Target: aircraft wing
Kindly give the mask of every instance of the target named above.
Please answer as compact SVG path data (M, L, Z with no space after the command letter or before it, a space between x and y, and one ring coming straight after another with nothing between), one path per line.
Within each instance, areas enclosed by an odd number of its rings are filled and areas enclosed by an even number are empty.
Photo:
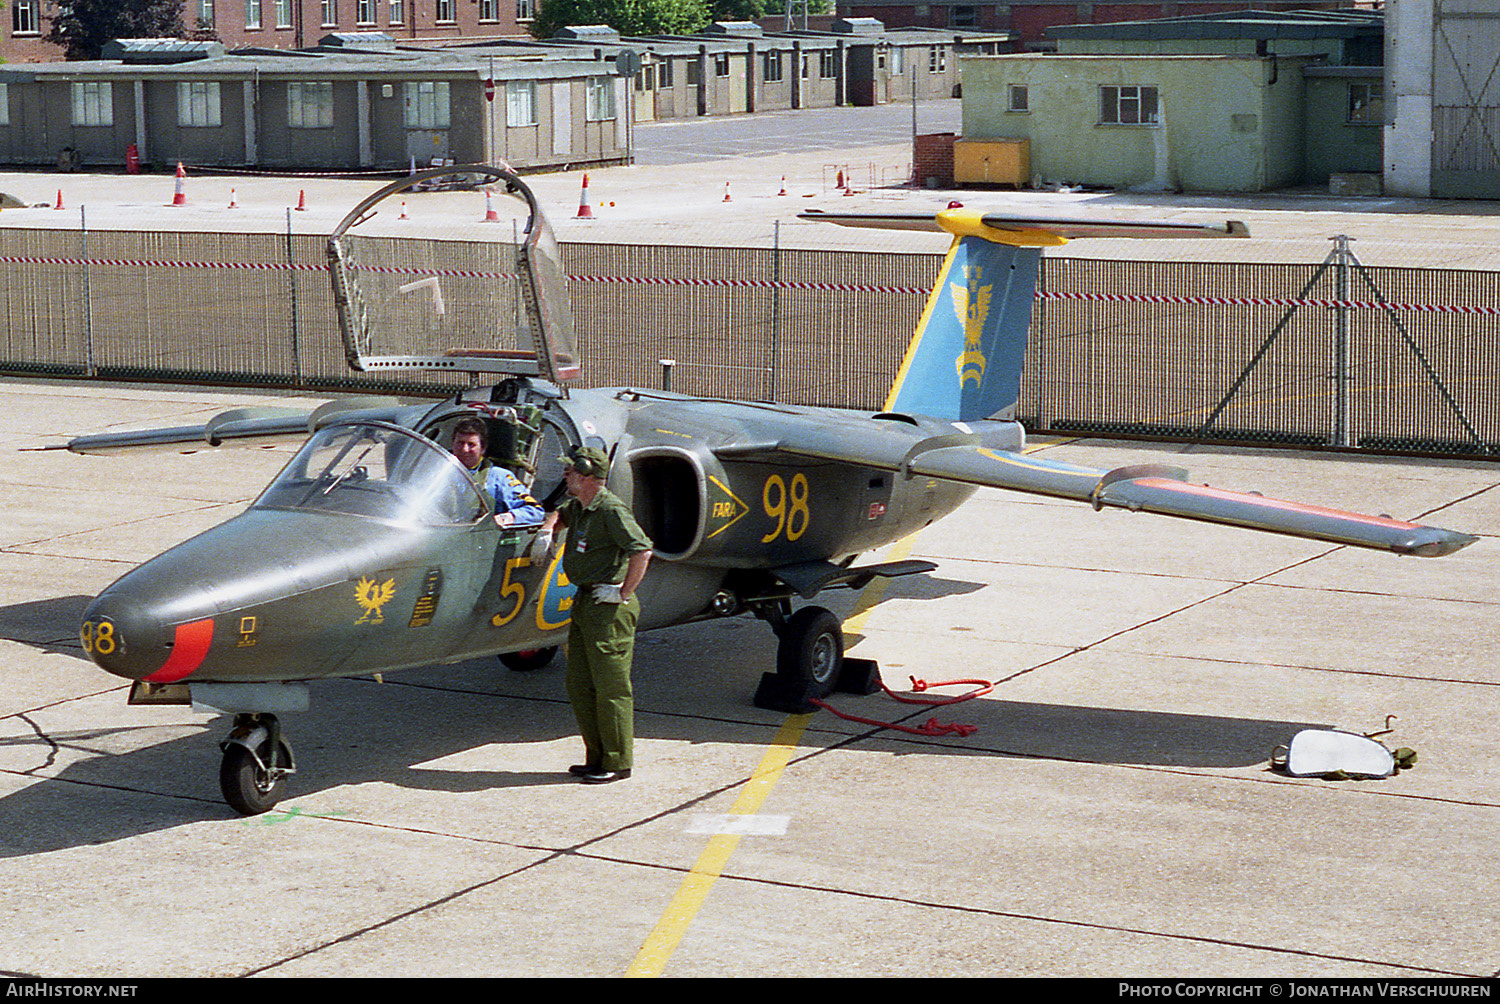
M1109 506L1224 524L1405 554L1434 557L1451 553L1479 539L1470 535L1381 516L1371 516L1187 482L1185 470L1159 465L1128 466L1108 472L985 447L955 446L925 451L909 460L909 473L967 483L1086 501L1097 510Z
M233 445L264 446L283 441L299 443L313 431L335 418L354 417L398 422L411 407L393 398L368 397L332 401L313 411L274 407L252 407L232 409L218 414L203 425L105 433L76 437L63 447L75 453L100 455L147 449L189 452L200 448ZM418 410L425 410L431 405L418 405Z
M981 445L976 435L960 433L933 437L918 443L876 430L858 439L831 430L815 429L773 442L750 443L716 450L721 456L793 455L894 471L905 477L919 476L1088 502L1097 510L1107 506L1154 513L1424 557L1448 555L1478 540L1475 536L1381 516L1371 516L1187 482L1185 469L1153 464L1131 466L1105 471Z

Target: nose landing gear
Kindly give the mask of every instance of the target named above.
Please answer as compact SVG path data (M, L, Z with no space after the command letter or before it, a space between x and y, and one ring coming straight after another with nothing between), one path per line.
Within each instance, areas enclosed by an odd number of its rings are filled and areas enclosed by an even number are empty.
M221 790L227 803L242 815L257 815L272 810L284 793L282 781L296 770L290 745L281 737L280 723L273 714L236 714L233 730L220 745L224 754L220 771Z

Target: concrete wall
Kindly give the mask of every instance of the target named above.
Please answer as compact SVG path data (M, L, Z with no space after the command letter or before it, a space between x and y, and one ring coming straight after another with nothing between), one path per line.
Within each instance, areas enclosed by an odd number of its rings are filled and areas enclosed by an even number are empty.
M1307 183L1322 184L1334 173L1381 173L1383 160L1383 123L1348 122L1349 85L1353 83L1381 85L1381 67L1371 67L1359 76L1348 72L1330 76L1307 74L1304 81L1305 119L1305 151L1304 178Z
M1013 56L964 58L963 138L1030 138L1032 170L1046 180L1113 187L1162 186L1193 191L1255 191L1295 183L1301 177L1303 127L1300 70L1307 60L1178 56ZM1116 125L1100 123L1100 87L1106 85L1156 87L1162 122L1157 125ZM1028 112L1007 112L1008 88L1013 83L1028 87Z

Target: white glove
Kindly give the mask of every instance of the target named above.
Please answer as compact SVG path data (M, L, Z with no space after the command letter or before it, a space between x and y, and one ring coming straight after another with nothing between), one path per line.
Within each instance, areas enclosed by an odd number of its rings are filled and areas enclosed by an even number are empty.
M623 602L620 584L601 584L593 585L592 590L594 601L601 603L618 604Z
M549 530L541 530L535 536L528 550L528 556L533 560L544 560L549 553L553 542L553 532Z

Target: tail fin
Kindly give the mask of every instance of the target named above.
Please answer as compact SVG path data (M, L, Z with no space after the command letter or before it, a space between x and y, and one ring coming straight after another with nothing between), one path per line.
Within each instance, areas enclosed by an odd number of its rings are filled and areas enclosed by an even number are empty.
M1018 246L949 225L953 210L939 215L939 222L956 234L885 404L885 410L921 414L950 420L1009 419L1015 417L1039 266L1040 246ZM1045 243L1060 244L1063 240L1053 237Z
M1119 221L1018 216L954 208L932 215L921 213L846 213L802 212L798 217L848 226L906 230L944 230L955 238L886 402L885 410L918 413L949 420L1011 419L1015 416L1041 250L1079 237L1192 238L1249 236L1247 228L1235 220L1216 225L1153 221Z

